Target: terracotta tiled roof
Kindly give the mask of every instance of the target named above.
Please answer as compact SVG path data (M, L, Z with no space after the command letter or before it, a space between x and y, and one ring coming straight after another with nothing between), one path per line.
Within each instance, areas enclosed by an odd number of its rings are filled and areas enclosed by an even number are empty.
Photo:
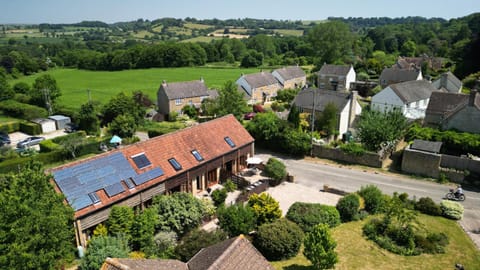
M187 264L177 260L157 259L140 259L118 258L107 258L102 266L100 270L145 270L149 269L154 270L188 270Z
M163 174L136 186L135 189L128 189L123 182L124 191L116 195L109 197L103 188L102 183L95 183L98 187L97 195L101 201L96 204L91 204L75 212L75 216L79 217L107 206L175 176L195 167L199 166L249 144L253 143L254 139L232 114L197 125L131 145L87 159L82 160L67 164L50 170L54 175L60 175L65 172L75 171L91 164L96 164L95 160L107 159L112 155L122 160L126 159L126 165L123 161L116 165L112 163L107 163L113 170L128 171L133 170L136 175L152 172L154 168L161 169ZM132 157L143 153L152 165L138 169ZM67 185L63 193L77 194L85 191L83 187L78 185ZM181 169L177 171L169 162L172 157L181 165ZM88 176L81 176L85 178L91 177L95 179L99 175L93 166ZM199 162L190 151L195 150L204 158ZM225 137L229 137L236 146L232 147L225 141ZM118 182L125 179L115 179ZM60 190L57 182L57 191ZM114 167L121 166L121 168Z
M208 90L203 80L198 80L194 81L184 82L179 82L167 83L165 82L161 84L160 89L164 89L162 90L165 91L167 97L171 100L182 98L197 97L204 96L208 96L209 94Z
M250 270L267 270L274 269L270 264L256 248L242 235L229 239L201 250L192 258L188 261L189 270Z
M279 81L269 72L258 72L260 73L256 73L243 75L248 84L253 88L257 88L272 85L279 84Z
M285 80L289 80L297 78L305 77L306 75L304 71L298 66L287 66L289 67L285 67L278 69L274 70Z
M346 76L350 70L351 68L351 66L345 65L338 65L324 64L318 73L320 75L329 75Z

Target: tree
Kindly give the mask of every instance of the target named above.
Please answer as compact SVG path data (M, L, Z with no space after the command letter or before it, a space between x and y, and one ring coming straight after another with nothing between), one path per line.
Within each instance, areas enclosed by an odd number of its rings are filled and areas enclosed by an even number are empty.
M219 209L217 215L219 222L220 227L231 237L233 237L242 234L248 235L256 226L256 219L255 214L251 208L242 204L235 204L229 207L223 207Z
M338 108L332 103L328 103L320 114L316 121L316 128L324 133L329 136L336 135L338 135Z
M141 251L150 256L154 254L156 250L156 248L154 240L155 228L158 223L158 216L157 211L154 207L150 207L135 215L134 220L132 226L132 242L131 240L133 250Z
M99 270L107 257L116 258L127 258L130 251L128 247L128 241L120 236L115 237L109 236L101 236L95 237L89 242L89 245L84 257L81 260L80 266L80 270Z
M154 235L154 240L156 247L157 251L156 252L159 257L164 259L173 258L175 257L174 250L177 245L177 235L175 232L171 231L161 231Z
M365 210L372 214L378 213L383 209L384 205L384 200L383 195L380 189L374 185L368 185L366 186L362 186L358 193L364 200L365 202Z
M232 81L227 81L224 85L219 91L219 95L216 99L215 113L219 116L225 116L223 115L233 114L238 120L242 120L244 113L248 112L248 107L242 93L237 89L237 85Z
M46 74L37 78L34 82L32 88L30 92L31 100L32 104L43 107L47 108L47 110L51 110L57 99L61 96L61 92L54 77L48 74Z
M241 61L241 67L248 68L253 67L257 67L263 64L263 54L254 50L248 50L248 52L243 57Z
M137 127L137 123L133 116L129 115L123 114L115 117L112 122L110 122L109 126L109 130L110 134L119 136L122 138L130 138L134 136Z
M154 198L154 204L157 208L159 217L159 222L156 229L164 231L173 231L180 235L182 235L199 225L205 210L202 202L191 194L182 192L178 192L171 195L162 195Z
M114 205L111 210L109 217L107 221L107 226L109 234L113 236L122 235L126 236L126 240L131 239L131 235L132 227L134 220L134 213L132 207L124 206Z
M15 95L15 91L12 89L7 81L7 80L0 72L0 101L5 100L12 99Z
M329 22L318 24L308 32L307 39L311 45L314 52L316 52L317 61L317 65L320 66L324 63L333 63L340 60L343 60L345 56L351 55L353 43L353 36L347 24L339 21L329 21ZM347 59L351 61L354 59Z
M300 227L296 224L284 218L282 218L271 223L267 223L260 226L254 239L253 243L258 250L269 260L278 260L290 258L296 255L298 252L302 243L303 237L303 233Z
M198 252L203 248L213 245L222 241L226 239L227 235L221 230L217 230L210 232L205 231L200 229L197 229L190 232L182 238L179 244L175 247L175 252L180 259L185 262L189 260Z
M195 118L197 115L197 111L195 107L196 106L191 105L187 105L189 104L185 105L182 109L182 112L187 115L191 118Z
M228 193L226 189L224 188L220 188L222 189L216 189L212 192L211 196L215 206L218 207L219 207L225 204L225 201L227 197Z
M60 142L60 145L62 145L64 151L69 154L71 158L75 159L80 147L85 144L85 138L82 136L67 136L65 139Z
M16 92L14 93L25 94L29 94L31 90L31 88L29 84L25 82L19 82L15 84L14 83L13 90Z
M307 233L304 239L304 249L303 253L312 263L316 269L328 269L333 268L338 261L338 256L335 251L336 243L331 235L327 224L320 224L315 226L311 232Z
M282 162L275 158L269 158L265 167L264 171L267 176L277 181L281 181L282 180L286 177L287 173L286 171L286 167Z
M277 137L280 135L281 127L281 121L275 113L271 112L262 113L258 114L250 121L248 123L246 127L247 129L254 138L259 141L265 142Z
M300 112L297 106L293 105L295 106L292 106L289 112L288 117L288 121L293 124L294 127L296 128L300 128Z
M251 207L255 214L257 221L257 225L261 225L265 223L273 222L274 220L278 219L282 216L282 212L279 205L279 202L274 199L270 194L264 192L260 194L252 194L249 198L248 202L248 206Z
M405 132L407 125L407 120L400 111L394 110L383 113L378 111L368 110L363 110L358 125L358 136L366 149L373 151L379 151L382 147L382 143L391 143L401 138Z
M96 107L93 103L89 102L82 105L81 104L80 110L76 118L77 124L78 122L79 129L83 130L87 132L87 134L94 134L98 132L100 128L100 122L97 116L98 111Z
M73 225L73 210L64 203L64 197L56 192L50 182L51 177L45 174L42 165L37 162L30 161L20 170L16 174L11 173L0 177L0 269L58 269L67 261L73 259L74 249L72 244L74 240Z
M106 125L114 120L118 116L123 114L125 115L129 115L135 119L135 123L139 124L143 123L143 121L145 114L145 110L142 106L137 103L133 97L129 96L122 92L110 99L110 101L102 108L103 119L102 123Z

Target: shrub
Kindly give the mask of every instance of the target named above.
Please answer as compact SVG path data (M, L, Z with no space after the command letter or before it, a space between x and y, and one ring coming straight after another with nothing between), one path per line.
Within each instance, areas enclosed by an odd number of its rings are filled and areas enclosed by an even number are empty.
M211 196L215 206L218 207L224 204L227 197L227 192L225 188L221 188L223 189L217 189L212 192Z
M19 124L20 126L20 122L18 121L12 121L8 122L0 124L0 130L7 133L10 133L18 131L20 129Z
M445 246L449 244L448 236L443 233L430 233L425 237L421 235L417 235L415 241L417 247L422 253L437 254L445 253Z
M312 232L306 234L304 241L304 249L303 253L312 263L317 269L328 269L332 268L338 261L338 257L335 251L336 243L330 233L328 226L324 224L319 224L313 228Z
M55 143L51 140L45 140L41 142L40 143L40 152L51 152L56 150L60 150L61 148L61 146Z
M189 260L199 251L203 248L207 246L213 245L222 241L227 238L226 234L222 231L218 230L211 232L207 232L201 229L197 229L190 232L183 237L180 242L175 248L175 253L181 260L185 262Z
M230 237L236 236L242 234L248 234L255 228L256 224L256 218L255 214L251 208L242 204L236 204L226 208L223 207L219 209L217 215L219 221L219 225Z
M286 215L286 218L294 222L301 227L304 232L310 232L313 228L315 226L319 224L325 224L330 227L334 227L340 224L340 216L338 211L334 206L321 205L317 203L313 203L295 202L289 209Z
M260 226L253 242L254 246L269 260L279 260L291 258L297 254L303 241L303 233L300 227L296 224L286 219L280 219L271 223Z
M379 188L373 185L369 185L365 187L362 187L358 193L365 201L365 210L372 214L379 213L382 209L384 205L384 198L382 193Z
M154 241L157 251L157 255L161 258L168 258L173 257L174 253L174 250L177 244L177 236L175 232L169 231L159 231L154 237Z
M438 205L429 197L423 197L418 200L415 205L415 209L425 214L435 216L441 216L442 214L442 210L439 205Z
M281 181L285 178L287 174L285 165L282 162L275 158L269 158L265 167L264 171L268 177L269 177L277 181Z
M47 117L48 113L46 109L32 105L18 102L13 100L7 100L0 102L0 109L5 114L12 117L19 118L27 120L38 118Z
M441 200L443 201L439 204L442 210L442 215L445 217L452 219L458 220L462 219L464 210L464 207L460 203L446 200Z
M340 146L340 148L343 152L359 156L365 153L366 151L362 146L361 144L355 143L345 143Z
M360 199L360 197L356 194L355 193L351 193L341 198L340 199L337 203L336 207L340 215L342 222L346 222L359 219Z
M237 189L237 185L233 182L232 183L231 179L228 179L224 185L224 187L227 191L228 192L232 192L236 190Z
M270 194L264 192L260 194L252 194L249 198L248 202L248 206L250 206L254 212L257 220L257 225L261 225L265 223L273 222L274 220L279 219L282 215L282 210L280 209L279 202L274 199Z
M31 135L38 135L42 133L40 125L32 122L21 122L19 128L21 132Z
M88 249L85 255L81 260L80 267L81 270L93 270L100 269L103 263L107 257L118 258L127 258L130 251L128 247L128 242L121 237L99 236L100 237L95 237L89 242Z

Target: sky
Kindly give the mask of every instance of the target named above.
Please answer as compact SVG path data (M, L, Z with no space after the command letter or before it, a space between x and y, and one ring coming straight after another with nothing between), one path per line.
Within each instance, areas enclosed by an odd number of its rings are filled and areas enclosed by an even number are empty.
M87 20L96 20L108 23L131 21L139 19L152 20L165 17L169 17L183 19L187 17L199 19L230 19L247 18L285 20L323 20L330 16L339 17L396 17L419 16L428 18L437 17L448 19L462 17L480 11L480 0L331 0L327 1L323 0L80 0L0 0L0 24L8 24L21 23L28 24L51 23L75 23Z

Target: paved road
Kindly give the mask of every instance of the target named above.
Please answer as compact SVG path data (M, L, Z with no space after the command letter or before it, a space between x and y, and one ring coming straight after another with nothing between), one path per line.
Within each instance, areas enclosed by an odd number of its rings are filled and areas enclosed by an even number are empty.
M439 184L434 182L415 179L406 176L384 172L380 172L374 169L365 169L352 166L339 165L334 163L317 159L308 158L304 159L295 159L283 157L275 155L275 157L281 159L285 164L289 173L294 176L296 183L317 190L322 190L325 184L335 188L349 192L353 192L358 190L363 186L373 184L380 188L383 192L390 195L396 192L400 193L407 192L411 198L431 197L435 202L440 202L451 186ZM462 203L465 209L464 217L459 223L480 249L480 195L479 191L464 190L467 200ZM271 155L269 153L258 153L257 156L266 162Z

